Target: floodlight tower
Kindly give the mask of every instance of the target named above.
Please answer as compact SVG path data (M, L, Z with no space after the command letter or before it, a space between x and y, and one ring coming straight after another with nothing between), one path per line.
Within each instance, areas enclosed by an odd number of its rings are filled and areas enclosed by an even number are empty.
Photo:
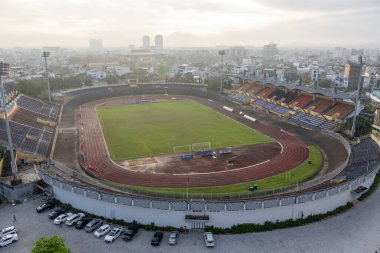
M50 52L44 51L42 55L42 56L45 60L45 66L46 74L48 85L48 93L49 101L51 101L50 85L50 81L48 71L47 63L47 59L50 55Z
M221 83L220 92L222 95L223 91L223 86L224 70L224 63L223 61L225 53L225 50L219 50L219 55L221 55L222 64L222 68Z
M13 181L16 182L18 178L17 177L17 164L16 164L13 150L13 146L10 129L9 125L7 107L5 99L5 95L3 81L3 76L7 75L9 72L10 67L8 63L0 62L0 80L1 98L4 115L7 134L9 148L11 156L11 165L13 177Z
M357 116L359 108L361 93L361 88L363 81L363 65L364 67L362 56L359 56L360 71L360 75L358 83L357 91L357 95L355 103L355 110L352 127L351 132L351 137L354 138L355 136L356 126Z

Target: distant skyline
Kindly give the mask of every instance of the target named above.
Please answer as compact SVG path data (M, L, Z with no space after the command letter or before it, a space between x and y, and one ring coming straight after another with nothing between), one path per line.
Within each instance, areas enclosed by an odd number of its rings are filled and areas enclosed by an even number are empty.
M50 46L73 47L88 47L89 38L103 39L104 47L126 47L130 44L142 46L142 36L148 34L153 38L157 34L163 34L165 47L192 47L224 45L244 45L261 46L272 41L284 47L298 46L323 47L332 46L373 47L380 48L380 20L377 15L380 11L380 1L376 0L241 0L237 1L217 0L195 0L189 1L167 0L125 0L121 1L89 0L1 0L0 9L1 34L0 39L0 47L35 47Z

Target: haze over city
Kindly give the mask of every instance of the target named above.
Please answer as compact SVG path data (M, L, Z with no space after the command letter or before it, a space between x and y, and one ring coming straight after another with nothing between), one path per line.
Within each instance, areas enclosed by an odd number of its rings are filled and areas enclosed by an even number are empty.
M2 26L2 33L0 47L36 47L47 46L86 47L90 38L103 38L105 47L124 47L130 44L139 44L143 34L162 34L165 38L166 47L180 47L228 45L260 45L273 41L283 46L316 46L348 46L375 47L380 40L379 20L377 16L380 10L380 2L375 0L336 0L332 1L322 0L299 1L295 0L247 0L235 1L217 0L200 0L188 1L164 0L160 1L144 0L137 1L71 0L67 1L49 0L1 0L0 19Z

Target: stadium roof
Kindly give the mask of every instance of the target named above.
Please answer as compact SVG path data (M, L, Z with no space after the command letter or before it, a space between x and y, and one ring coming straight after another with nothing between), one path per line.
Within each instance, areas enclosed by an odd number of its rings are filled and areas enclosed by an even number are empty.
M244 78L254 81L258 81L267 84L276 85L274 86L283 87L292 90L299 90L312 94L318 94L326 96L335 99L350 100L351 103L356 95L357 91L355 91L347 93L334 93L333 94L332 89L323 88L319 88L315 89L311 86L299 85L298 82L289 83L281 81L268 79L248 78Z

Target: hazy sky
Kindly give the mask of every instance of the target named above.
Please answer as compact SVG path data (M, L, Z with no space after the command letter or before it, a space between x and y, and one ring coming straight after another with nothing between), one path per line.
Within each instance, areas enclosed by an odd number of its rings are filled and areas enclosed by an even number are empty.
M380 47L380 31L380 0L189 0L43 0L0 0L0 47L25 46L39 46L87 47L89 38L102 38L106 47L118 47L130 44L141 46L141 37L146 34L151 36L151 42L155 34L163 34L165 46L201 46L230 45L250 45L259 46L272 41L284 46L297 44L330 46L341 45L370 45Z

